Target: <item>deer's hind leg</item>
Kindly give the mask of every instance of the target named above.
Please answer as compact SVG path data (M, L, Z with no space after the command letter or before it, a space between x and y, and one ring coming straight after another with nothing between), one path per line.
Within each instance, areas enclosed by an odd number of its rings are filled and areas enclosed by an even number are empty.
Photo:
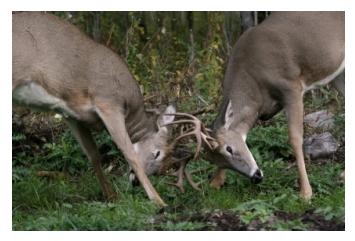
M107 200L111 201L117 198L117 194L113 190L111 184L106 177L103 172L101 166L101 156L94 140L89 129L85 127L82 123L70 118L66 118L66 121L74 135L88 159L93 163L94 170L104 195Z
M300 178L300 195L303 199L308 200L312 197L312 189L310 185L306 169L304 160L303 145L303 97L301 91L296 90L285 97L286 106L285 107L287 118L288 123L289 139L295 155L299 174Z

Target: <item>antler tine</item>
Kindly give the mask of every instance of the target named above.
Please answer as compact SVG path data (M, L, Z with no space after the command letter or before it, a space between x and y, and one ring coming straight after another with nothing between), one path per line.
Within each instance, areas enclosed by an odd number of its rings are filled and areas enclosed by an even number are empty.
M184 133L179 136L176 138L175 139L170 145L172 149L174 146L176 146L176 145L179 141L180 140L184 138L193 134L194 133L189 132L188 133Z
M179 121L174 121L166 124L163 126L166 126L176 124L186 124L184 123L194 124L194 121L192 120L177 120ZM164 114L167 115L174 115L172 114Z
M193 160L197 160L197 159L199 155L202 143L201 138L196 136L196 134L194 133L192 134L195 134L197 144L196 142L196 150L194 155Z
M216 147L213 144L213 142L216 142L216 140L208 134L208 132L212 132L211 130L202 125L202 137L207 146L212 150ZM212 141L212 143L211 143L208 141ZM207 134L204 134L205 133Z
M183 186L183 181L185 177L193 189L200 191L200 188L197 186L200 184L195 183L192 178L191 174L186 170L186 166L190 157L189 155L186 159L186 157L174 162L180 162L180 165L176 171L169 175L175 176L179 179L174 183L170 183L170 181L168 184L178 187L181 192L184 193L185 191L184 187Z
M206 128L200 120L196 117L190 114L186 113L170 113L164 115L174 115L180 117L185 117L185 119L180 119L170 123L168 125L178 124L193 125L193 127L188 128L188 130L180 135L171 143L172 147L173 147L182 139L189 136L194 136L196 140L196 150L194 154L192 159L195 160L198 158L201 149L202 143L206 143L209 149L214 149L214 145L209 141L215 141L215 139L210 136L208 132L212 132ZM179 188L181 192L185 192L183 185L183 179L186 178L191 187L196 190L200 190L197 183L194 182L191 175L186 168L187 163L191 159L192 155L188 156L179 160L174 160L169 164L174 164L179 163L179 166L175 172L171 174L177 177L178 179L176 183L169 183Z
M167 113L164 115L169 115L182 116L189 117L193 119L198 119L196 117L192 115L187 113L177 112L175 113Z
M207 132L211 130L208 130L198 118L193 115L187 113L183 113L177 112L178 113L174 113L164 114L167 115L172 115L190 118L191 119L184 119L175 121L168 124L168 125L177 124L192 124L196 127L189 129L190 131L177 137L173 143L174 145L181 139L191 135L194 135L196 139L197 143L196 151L193 159L196 160L201 149L202 143L204 142L211 149L213 149L213 145L208 141L215 141L215 139L211 137Z

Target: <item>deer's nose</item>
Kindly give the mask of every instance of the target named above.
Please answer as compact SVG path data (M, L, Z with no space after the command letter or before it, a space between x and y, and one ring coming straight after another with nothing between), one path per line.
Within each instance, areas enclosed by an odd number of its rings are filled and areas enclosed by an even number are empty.
M134 187L139 185L139 181L134 172L132 171L134 170L130 171L129 178L129 180L132 185L133 187L134 185Z
M253 183L257 184L261 182L263 178L263 174L261 170L259 169L257 169L251 178L252 182L255 182Z

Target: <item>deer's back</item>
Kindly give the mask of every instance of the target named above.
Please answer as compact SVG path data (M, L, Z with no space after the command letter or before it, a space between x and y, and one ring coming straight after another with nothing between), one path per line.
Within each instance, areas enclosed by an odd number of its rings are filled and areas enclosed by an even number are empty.
M240 39L234 48L229 67L229 77L224 81L230 81L235 82L235 71L245 71L262 84L266 81L270 82L276 86L283 86L279 81L299 81L301 77L305 83L311 84L322 79L336 71L344 59L345 53L344 43L345 35L344 12L274 12L261 24L247 31Z
M91 61L91 56L97 48L97 45L89 39L75 27L51 15L43 13L22 13L13 15L13 69L14 79L17 79L17 74L26 75L41 75L34 79L44 85L50 85L54 92L58 92L64 86L73 89L82 88L87 85L89 74L87 71ZM26 74L22 69L27 69Z
M74 109L81 115L85 115L85 112L92 109L96 99L103 98L110 102L114 102L116 106L121 107L127 103L132 106L131 110L136 106L141 106L142 100L138 86L124 63L114 52L102 45L95 42L74 26L55 16L43 13L27 12L13 15L13 88L29 81L39 85L47 91L49 95L64 101L70 108ZM127 101L128 97L131 101ZM131 106L124 106L128 108Z

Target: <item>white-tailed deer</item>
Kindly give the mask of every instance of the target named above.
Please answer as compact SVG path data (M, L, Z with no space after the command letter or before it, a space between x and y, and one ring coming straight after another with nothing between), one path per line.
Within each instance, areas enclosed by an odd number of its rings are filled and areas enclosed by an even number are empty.
M116 195L102 171L100 163L101 158L89 128L99 123L103 123L118 147L122 152L137 177L144 188L149 198L159 205L165 205L147 177L157 172L170 151L168 143L169 132L166 126L174 120L174 115L164 115L170 113L175 113L175 108L169 105L161 115L149 116L144 109L143 97L140 92L139 87L126 66L119 56L109 49L93 41L72 25L52 15L43 13L26 13L12 14L13 33L12 50L13 54L12 65L13 72L12 81L12 95L14 103L31 107L41 110L52 110L62 114L87 157L93 163L95 172L104 194L108 200L112 200Z
M344 71L345 59L344 37L345 33L344 12L273 12L266 20L259 25L250 29L244 33L235 45L230 58L223 83L223 100L217 117L213 126L213 137L218 141L218 147L214 151L210 151L208 159L213 162L219 167L211 183L213 187L220 187L224 181L226 168L235 170L258 182L262 181L263 175L246 144L247 133L258 119L268 119L284 108L287 116L289 135L289 139L295 154L300 180L300 195L305 199L310 199L312 195L312 189L309 182L304 161L303 148L303 96L306 91L327 83ZM337 86L344 94L344 82L338 78Z

